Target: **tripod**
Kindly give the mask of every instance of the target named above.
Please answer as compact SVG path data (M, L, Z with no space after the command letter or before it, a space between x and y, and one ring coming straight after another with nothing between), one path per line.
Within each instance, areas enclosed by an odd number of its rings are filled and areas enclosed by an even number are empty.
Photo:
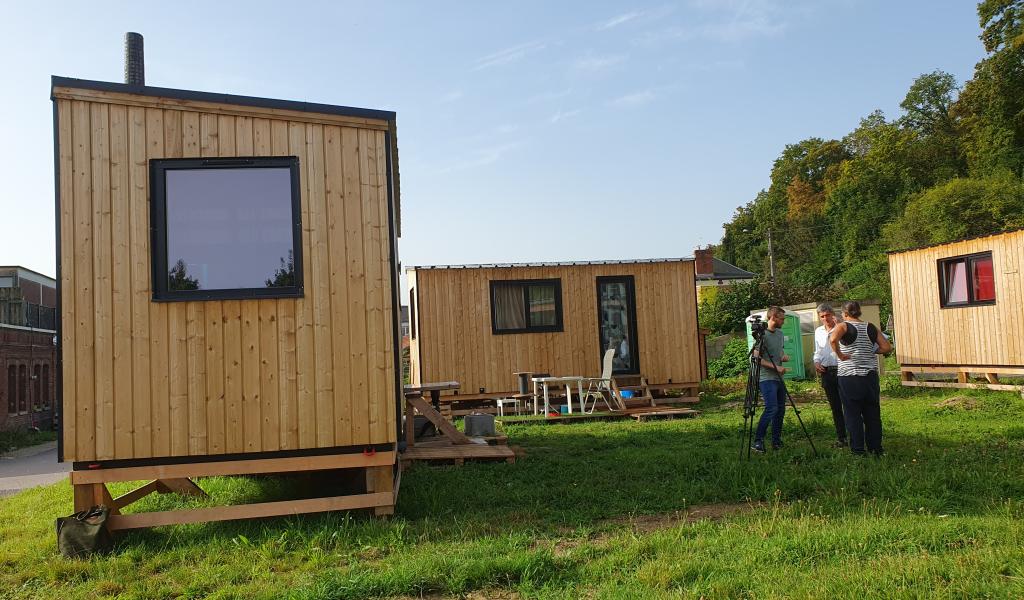
M754 436L755 421L757 402L760 395L760 387L761 357L767 358L770 362L773 370L777 372L777 366L770 352L764 346L764 330L759 330L755 327L753 331L755 342L748 354L748 359L750 366L747 382L743 411L742 443L739 456L743 458L744 448L746 452L746 459L750 458L751 448ZM805 437L809 443L815 456L818 456L816 448L800 416L800 412L788 391L783 378L780 375L781 392L789 402Z

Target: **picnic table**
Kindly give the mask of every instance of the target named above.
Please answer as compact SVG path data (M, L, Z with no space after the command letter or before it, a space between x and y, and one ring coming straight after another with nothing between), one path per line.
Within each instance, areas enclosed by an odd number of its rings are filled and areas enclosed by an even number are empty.
M536 399L537 393L537 385L540 384L543 390L544 408L545 417L550 411L549 398L549 384L565 384L567 400L569 414L572 414L572 384L576 383L578 388L580 405L580 411L585 413L582 386L582 382L589 378L578 376L564 376L562 377L536 377L532 378L534 385L534 396ZM539 404L535 398L534 405L534 415L538 413Z

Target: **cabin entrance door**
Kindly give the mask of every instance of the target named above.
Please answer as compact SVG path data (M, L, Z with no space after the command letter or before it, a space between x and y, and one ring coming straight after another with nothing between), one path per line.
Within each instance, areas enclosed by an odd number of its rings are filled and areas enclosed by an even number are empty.
M602 358L607 349L614 347L613 374L640 374L637 332L635 288L633 276L607 276L597 278L597 301L600 354Z

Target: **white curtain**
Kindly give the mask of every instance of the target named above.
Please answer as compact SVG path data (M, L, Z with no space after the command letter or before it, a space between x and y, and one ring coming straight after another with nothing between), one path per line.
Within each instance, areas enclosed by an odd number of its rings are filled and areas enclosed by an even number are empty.
M526 312L522 285L512 284L496 284L493 289L494 296L492 300L494 305L496 326L496 330L513 330L526 328Z

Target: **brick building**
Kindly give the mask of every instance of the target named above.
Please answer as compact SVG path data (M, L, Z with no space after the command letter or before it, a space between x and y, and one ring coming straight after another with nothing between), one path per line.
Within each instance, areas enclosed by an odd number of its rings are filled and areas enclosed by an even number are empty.
M60 400L56 396L56 283L54 279L22 267L0 267L0 429L27 427L49 428L53 426L54 404Z

